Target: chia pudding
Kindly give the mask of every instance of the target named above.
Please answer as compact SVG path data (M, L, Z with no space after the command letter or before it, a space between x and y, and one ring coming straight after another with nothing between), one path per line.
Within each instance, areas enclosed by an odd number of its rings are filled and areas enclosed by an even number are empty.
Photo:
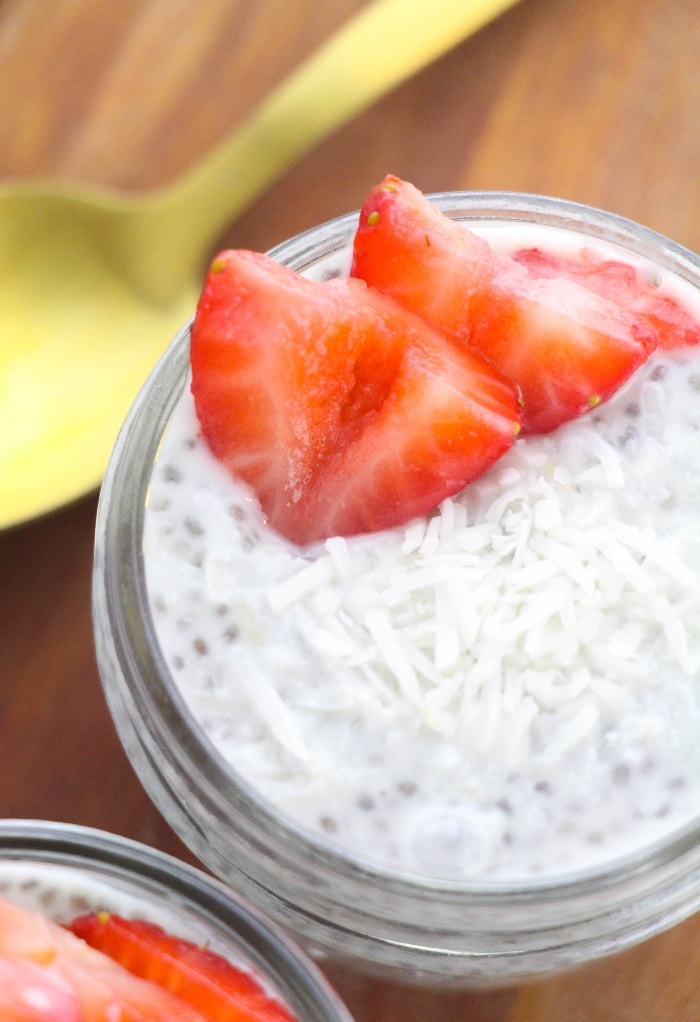
M169 668L194 718L235 771L297 824L369 862L417 876L508 881L557 876L603 865L660 839L697 817L700 789L700 351L657 352L610 401L550 434L521 438L485 475L425 517L391 531L329 540L300 550L267 527L251 492L216 461L201 436L187 385L161 444L151 481L145 518L144 557L153 625ZM501 252L533 245L570 254L592 242L551 228L475 227ZM656 282L700 319L700 299L692 287L665 277ZM322 277L346 273L350 254L313 270Z
M181 932L182 924L177 915L161 901L148 899L143 892L130 891L127 885L111 884L100 878L69 866L17 859L17 861L3 861L0 867L0 897L18 906L44 915L59 923L68 924L79 915L90 912L111 912L130 918L145 919L189 939L202 939L203 933L193 935Z

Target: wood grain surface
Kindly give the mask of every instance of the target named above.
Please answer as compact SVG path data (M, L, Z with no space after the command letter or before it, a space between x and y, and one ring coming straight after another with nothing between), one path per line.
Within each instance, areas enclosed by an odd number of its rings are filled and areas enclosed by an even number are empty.
M220 243L264 249L301 229L360 205L370 186L391 170L425 189L509 189L545 193L612 209L700 251L700 9L696 0L522 0L517 6L403 85L316 148L225 231ZM0 179L49 176L138 190L162 183L181 171L246 117L269 89L361 4L340 0L0 0ZM110 829L192 860L149 802L123 754L104 704L93 655L90 614L90 581L95 495L0 535L0 815L67 820ZM359 1022L496 1022L588 1022L696 1022L700 1017L700 923L694 918L635 950L523 989L472 993L410 991L337 971L331 976Z

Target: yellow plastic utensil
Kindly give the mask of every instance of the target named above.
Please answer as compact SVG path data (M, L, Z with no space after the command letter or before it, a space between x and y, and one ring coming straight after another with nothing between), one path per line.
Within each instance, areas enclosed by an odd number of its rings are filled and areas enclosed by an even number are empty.
M304 151L405 78L512 5L517 0L376 0L362 9L262 103L251 119L201 162L169 186L135 197L95 188L56 188L47 183L8 184L0 189L0 528L10 526L62 505L98 486L122 418L140 385L174 333L193 312L210 248L223 229Z

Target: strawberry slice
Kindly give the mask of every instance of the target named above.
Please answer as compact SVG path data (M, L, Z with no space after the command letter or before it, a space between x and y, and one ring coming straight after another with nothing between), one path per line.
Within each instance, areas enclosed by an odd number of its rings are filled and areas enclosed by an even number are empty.
M389 174L369 194L362 208L354 241L351 274L395 299L450 336L465 341L469 339L475 303L480 305L494 273L494 257L489 244L464 226L446 216L413 185Z
M498 256L465 226L448 218L412 185L389 176L371 192L360 213L351 273L408 307L439 331L481 353L520 392L523 432L546 432L608 399L647 358L659 340L651 318L621 304L619 288L612 294L585 288L568 276L541 271L534 273L508 256Z
M529 275L536 278L564 278L575 281L585 288L611 300L619 306L627 308L645 317L657 331L659 348L669 350L700 344L700 324L670 296L659 294L657 287L636 268L621 261L601 258L587 251L580 259L557 256L535 248L519 251L515 256L516 261L527 268Z
M122 1022L211 1022L206 1015L196 1010L179 997L155 984L133 975L105 955L103 963L59 959L46 966L47 974L67 983L74 990L80 1013L79 1018L85 1022L114 1022L115 1018Z
M41 914L0 899L0 1018L21 1021L54 1019L58 1022L140 1022L207 1022L206 1017L166 990L133 975L109 957L90 947L75 935ZM41 1006L37 1014L21 1014L23 1002L29 1012L32 1004ZM27 1000L27 991L34 991L34 999Z
M272 527L295 543L304 544L336 534L350 534L393 527L430 510L479 475L512 444L520 426L516 392L475 353L454 344L398 304L356 280L310 281L258 253L229 251L216 258L208 274L193 324L191 343L192 389L201 429L214 454L253 489Z
M276 1000L272 998L250 974L237 968L213 952L183 939L167 934L161 927L145 921L126 919L113 914L100 913L80 916L71 923L71 930L92 946L100 950L132 973L171 992L206 1018L227 1022L293 1022L293 1016Z
M21 958L0 957L0 1018L6 1022L83 1022L78 1001L72 989L62 978L51 975L45 967Z
M658 333L647 319L597 293L588 290L574 281L558 277L533 279L524 267L508 257L499 257L492 287L473 326L469 343L517 386L521 394L523 432L544 433L594 408L611 397L656 348Z

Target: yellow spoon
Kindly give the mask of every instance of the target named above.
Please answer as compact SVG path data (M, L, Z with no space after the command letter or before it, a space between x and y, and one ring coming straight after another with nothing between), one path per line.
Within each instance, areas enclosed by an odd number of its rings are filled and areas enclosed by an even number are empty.
M178 327L193 313L210 247L224 228L303 152L391 88L513 4L516 0L375 0L362 9L264 101L252 118L200 163L169 186L135 198L96 188L54 188L48 182L0 186L0 528L24 521L80 496L98 486L117 430L136 391Z

